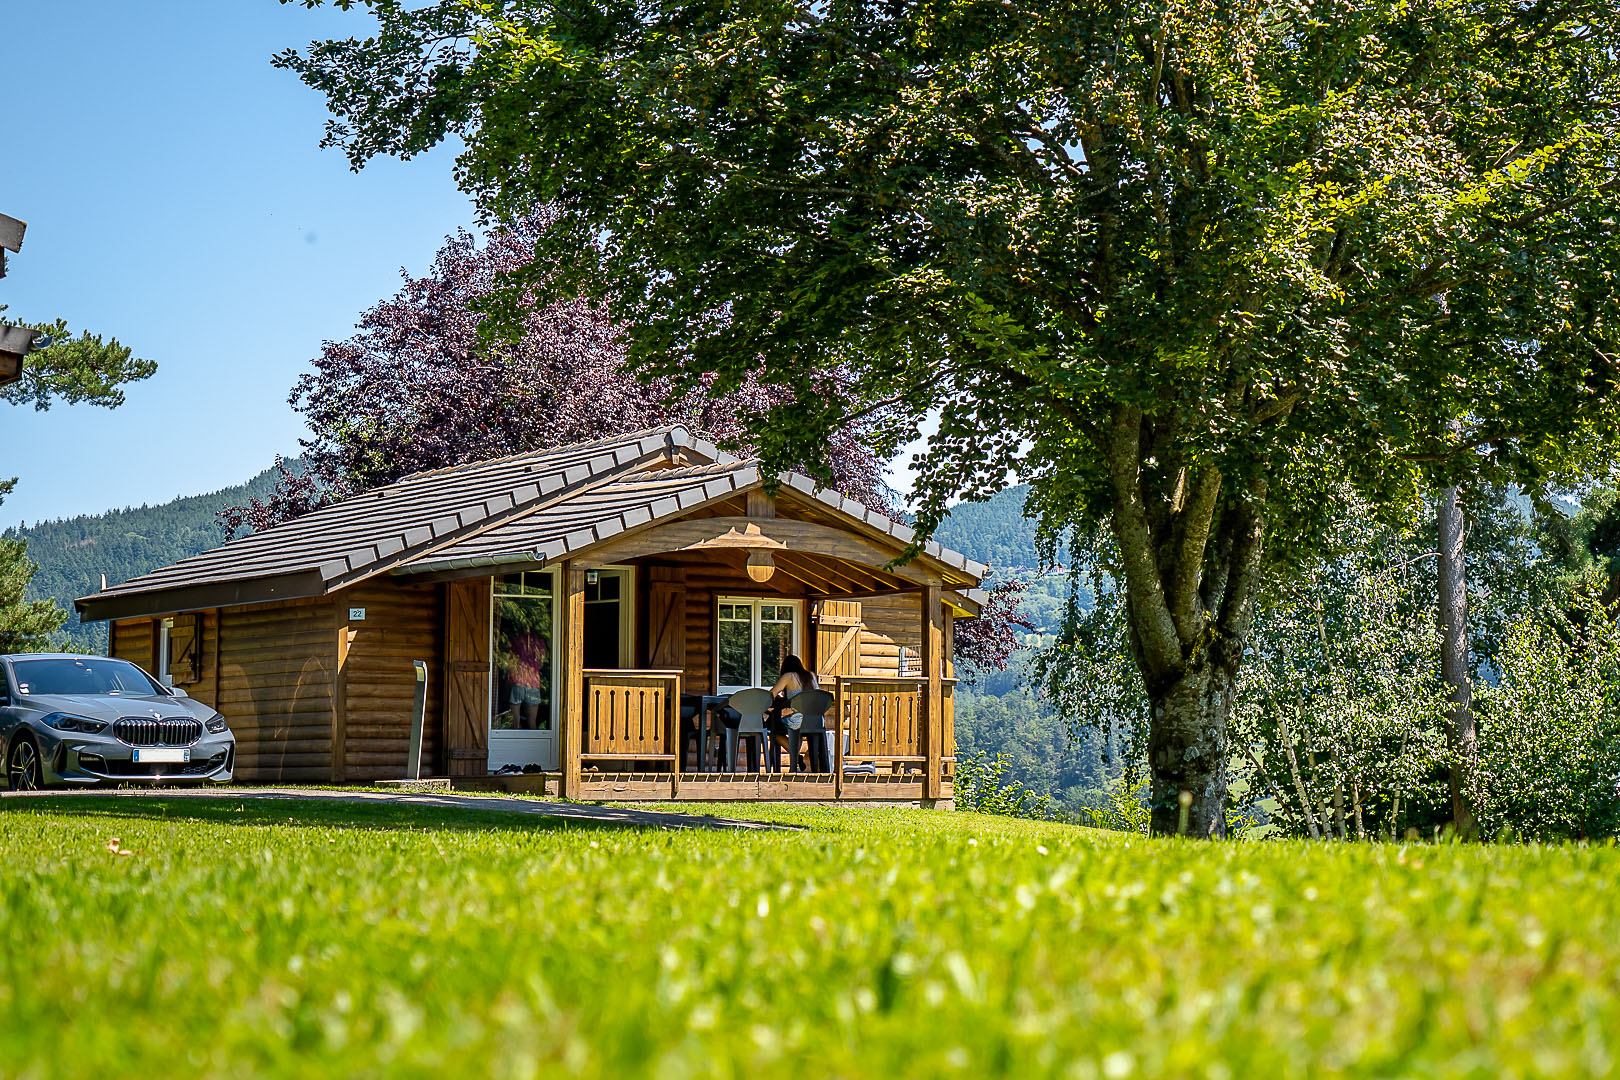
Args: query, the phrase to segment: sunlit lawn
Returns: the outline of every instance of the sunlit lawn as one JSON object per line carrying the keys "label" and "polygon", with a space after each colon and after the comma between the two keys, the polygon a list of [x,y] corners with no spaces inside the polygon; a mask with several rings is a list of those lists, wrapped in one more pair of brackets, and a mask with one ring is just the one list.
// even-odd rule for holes
{"label": "sunlit lawn", "polygon": [[320,803],[107,798],[0,802],[0,1076],[253,1076],[929,1077],[944,1076],[1584,1076],[1620,1069],[1620,850],[1606,848],[1200,845],[937,812],[707,807],[806,827],[770,833],[597,827],[493,813]]}

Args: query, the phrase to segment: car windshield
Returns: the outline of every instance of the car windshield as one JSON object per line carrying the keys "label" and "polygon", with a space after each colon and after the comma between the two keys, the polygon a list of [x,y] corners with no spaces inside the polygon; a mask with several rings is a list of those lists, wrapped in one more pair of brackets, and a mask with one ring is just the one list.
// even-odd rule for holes
{"label": "car windshield", "polygon": [[124,661],[92,658],[58,658],[18,661],[12,663],[20,694],[28,695],[150,695],[163,693],[162,689],[135,665]]}

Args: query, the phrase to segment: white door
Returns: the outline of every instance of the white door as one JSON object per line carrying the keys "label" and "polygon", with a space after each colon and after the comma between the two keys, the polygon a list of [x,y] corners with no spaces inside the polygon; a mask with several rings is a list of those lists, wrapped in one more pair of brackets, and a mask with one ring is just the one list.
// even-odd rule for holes
{"label": "white door", "polygon": [[556,574],[551,571],[533,571],[496,577],[493,587],[491,650],[492,693],[488,768],[492,773],[507,767],[533,766],[545,772],[558,769],[559,739],[556,689],[559,682],[558,657],[553,645],[558,639],[558,606],[556,600]]}

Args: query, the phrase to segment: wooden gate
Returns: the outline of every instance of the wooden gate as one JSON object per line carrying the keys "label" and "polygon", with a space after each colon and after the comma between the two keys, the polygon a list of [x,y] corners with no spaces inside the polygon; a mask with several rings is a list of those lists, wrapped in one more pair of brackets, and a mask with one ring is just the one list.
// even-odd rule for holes
{"label": "wooden gate", "polygon": [[446,689],[446,723],[447,773],[452,776],[482,776],[487,773],[490,717],[490,666],[491,584],[489,578],[450,582],[447,586]]}

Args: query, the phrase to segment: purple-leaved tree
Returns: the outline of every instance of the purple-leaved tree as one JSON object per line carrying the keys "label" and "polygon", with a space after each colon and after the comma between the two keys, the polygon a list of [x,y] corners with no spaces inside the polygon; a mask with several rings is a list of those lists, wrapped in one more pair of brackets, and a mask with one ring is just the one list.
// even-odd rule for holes
{"label": "purple-leaved tree", "polygon": [[1022,594],[1026,591],[1027,583],[1017,579],[1004,579],[987,588],[987,598],[978,617],[957,623],[954,632],[954,659],[968,681],[973,682],[977,675],[993,670],[1004,670],[1019,645],[1016,630],[1032,631],[1036,626],[1026,618],[1021,609]]}
{"label": "purple-leaved tree", "polygon": [[[493,230],[481,245],[465,230],[449,238],[424,277],[405,276],[400,292],[366,312],[352,338],[328,343],[288,399],[307,420],[313,436],[303,441],[303,472],[285,470],[275,495],[223,511],[219,517],[228,537],[298,516],[329,500],[363,492],[412,473],[539,449],[677,422],[731,450],[747,454],[766,412],[781,400],[781,391],[767,391],[751,378],[717,399],[705,393],[674,395],[666,380],[639,380],[626,366],[622,339],[601,306],[584,300],[526,305],[521,335],[488,340],[481,308],[505,283],[502,275],[531,265],[537,235],[548,223],[545,216]],[[829,433],[831,473],[817,478],[883,513],[896,514],[897,498],[886,482],[874,420]]]}
{"label": "purple-leaved tree", "polygon": [[[668,380],[638,377],[626,365],[623,337],[600,305],[583,299],[548,304],[520,299],[521,331],[493,339],[485,334],[484,306],[497,300],[512,311],[509,274],[532,267],[537,239],[550,222],[549,213],[491,231],[481,244],[464,230],[447,239],[426,276],[405,276],[400,292],[364,313],[353,337],[326,345],[288,398],[310,427],[300,472],[277,462],[281,480],[271,497],[226,509],[218,516],[227,537],[264,528],[414,473],[674,423],[746,456],[758,442],[765,416],[788,392],[745,378],[716,397],[708,391],[677,395]],[[883,417],[871,413],[828,433],[827,469],[810,469],[818,480],[887,515],[899,514],[898,497],[884,479],[884,464],[897,448],[879,434]],[[1016,648],[1018,585],[994,589],[984,617],[964,623],[958,633],[958,657],[969,670],[1001,669]]]}

